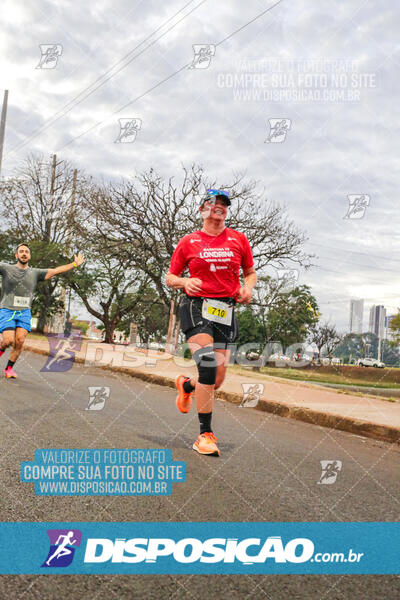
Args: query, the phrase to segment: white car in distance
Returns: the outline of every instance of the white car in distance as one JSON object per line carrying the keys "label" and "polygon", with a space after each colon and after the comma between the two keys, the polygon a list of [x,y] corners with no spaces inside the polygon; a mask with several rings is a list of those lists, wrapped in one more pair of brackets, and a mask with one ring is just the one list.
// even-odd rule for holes
{"label": "white car in distance", "polygon": [[383,368],[386,366],[383,362],[376,359],[375,358],[367,357],[368,358],[363,358],[358,360],[357,364],[360,366],[368,367]]}

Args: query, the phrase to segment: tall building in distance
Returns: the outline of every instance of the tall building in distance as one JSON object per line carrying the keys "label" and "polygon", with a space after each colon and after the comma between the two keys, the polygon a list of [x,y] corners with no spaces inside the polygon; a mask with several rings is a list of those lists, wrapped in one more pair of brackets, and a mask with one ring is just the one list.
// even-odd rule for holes
{"label": "tall building in distance", "polygon": [[385,326],[386,310],[383,305],[373,305],[370,310],[369,327],[369,332],[375,333],[379,338],[383,339],[385,335]]}
{"label": "tall building in distance", "polygon": [[349,327],[350,333],[355,333],[359,334],[362,333],[363,314],[364,308],[364,299],[351,299],[350,304],[350,312]]}

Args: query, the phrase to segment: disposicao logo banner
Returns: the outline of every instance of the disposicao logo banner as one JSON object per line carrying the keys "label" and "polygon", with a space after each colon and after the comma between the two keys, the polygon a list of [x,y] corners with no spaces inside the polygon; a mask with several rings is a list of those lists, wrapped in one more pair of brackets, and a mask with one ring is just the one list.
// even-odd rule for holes
{"label": "disposicao logo banner", "polygon": [[263,574],[400,574],[400,523],[170,523],[28,523],[24,522],[10,523],[2,522],[0,526],[0,574],[158,574]]}

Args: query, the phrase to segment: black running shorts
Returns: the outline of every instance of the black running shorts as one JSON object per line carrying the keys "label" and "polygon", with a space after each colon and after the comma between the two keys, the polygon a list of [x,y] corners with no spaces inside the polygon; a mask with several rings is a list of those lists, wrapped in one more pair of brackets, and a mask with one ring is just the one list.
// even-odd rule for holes
{"label": "black running shorts", "polygon": [[[212,337],[215,343],[231,343],[236,340],[238,333],[238,323],[234,310],[231,326],[207,320],[202,315],[202,308],[203,298],[195,297],[190,297],[185,294],[182,299],[179,311],[180,321],[182,330],[185,335],[186,341],[193,336],[200,333],[207,333]],[[235,301],[231,298],[216,298],[214,299],[234,305]]]}

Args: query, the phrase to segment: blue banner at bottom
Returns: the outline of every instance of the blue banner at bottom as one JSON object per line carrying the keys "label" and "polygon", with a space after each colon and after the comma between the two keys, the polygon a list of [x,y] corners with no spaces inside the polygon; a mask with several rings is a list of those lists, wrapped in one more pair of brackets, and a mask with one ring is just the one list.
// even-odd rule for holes
{"label": "blue banner at bottom", "polygon": [[0,526],[0,574],[400,574],[400,523],[329,523],[207,522],[166,523],[162,522],[72,522],[68,523],[50,522],[2,522]]}

